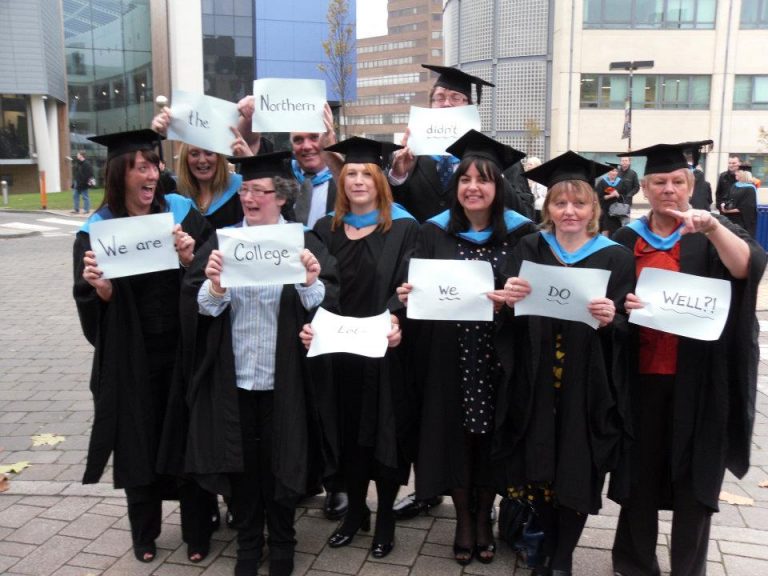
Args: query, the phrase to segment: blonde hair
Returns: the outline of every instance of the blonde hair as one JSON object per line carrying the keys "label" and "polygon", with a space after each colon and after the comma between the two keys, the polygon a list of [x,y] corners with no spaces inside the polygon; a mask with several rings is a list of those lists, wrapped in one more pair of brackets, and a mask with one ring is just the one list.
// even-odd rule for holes
{"label": "blonde hair", "polygon": [[593,209],[593,214],[587,225],[587,232],[589,236],[596,236],[599,232],[599,220],[601,211],[595,190],[590,184],[581,180],[565,180],[555,184],[548,189],[541,212],[542,216],[542,220],[540,228],[551,233],[555,232],[554,222],[550,219],[549,206],[562,195],[571,194],[576,198],[592,205]]}
{"label": "blonde hair", "polygon": [[[376,207],[379,211],[379,222],[378,229],[383,232],[387,232],[391,228],[392,224],[391,209],[393,201],[393,196],[386,177],[381,169],[377,164],[370,163],[366,163],[362,165],[371,173],[375,187],[377,191]],[[331,225],[331,229],[334,230],[342,224],[344,216],[351,211],[350,203],[345,191],[345,181],[348,170],[348,164],[342,166],[340,173],[335,203],[335,213]]]}
{"label": "blonde hair", "polygon": [[[177,187],[179,193],[190,198],[198,205],[201,193],[201,189],[199,183],[192,173],[188,161],[188,154],[192,148],[202,149],[184,143],[181,146],[178,159],[177,176],[178,180]],[[216,154],[216,159],[214,176],[211,182],[212,199],[218,196],[228,188],[230,175],[229,176],[228,162],[225,156],[221,154]]]}

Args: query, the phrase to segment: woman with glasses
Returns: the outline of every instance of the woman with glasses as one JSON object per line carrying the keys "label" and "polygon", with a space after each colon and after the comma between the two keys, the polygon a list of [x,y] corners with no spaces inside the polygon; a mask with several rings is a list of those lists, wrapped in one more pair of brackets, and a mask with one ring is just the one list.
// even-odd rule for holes
{"label": "woman with glasses", "polygon": [[[293,571],[295,540],[294,518],[297,501],[307,490],[312,408],[308,394],[306,354],[297,335],[317,306],[334,307],[337,291],[334,262],[314,233],[304,232],[305,248],[299,258],[307,274],[303,283],[224,287],[221,280],[228,264],[214,235],[197,253],[185,279],[182,309],[188,314],[200,316],[194,340],[195,354],[188,397],[190,405],[189,445],[196,448],[188,452],[185,466],[218,491],[231,494],[230,504],[237,536],[235,576],[257,576],[265,542],[269,549],[269,575],[288,576]],[[245,218],[235,227],[287,226],[280,209],[295,196],[299,185],[287,173],[288,152],[234,159],[244,180],[238,194]]]}

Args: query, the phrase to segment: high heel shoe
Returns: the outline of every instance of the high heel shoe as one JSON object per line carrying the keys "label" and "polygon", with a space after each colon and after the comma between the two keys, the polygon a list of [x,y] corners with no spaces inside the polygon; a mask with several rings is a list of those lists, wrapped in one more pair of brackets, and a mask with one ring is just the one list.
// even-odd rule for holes
{"label": "high heel shoe", "polygon": [[495,559],[496,545],[494,541],[489,544],[485,545],[476,544],[475,549],[475,556],[478,560],[480,562],[484,564],[490,564]]}
{"label": "high heel shoe", "polygon": [[371,554],[373,557],[378,559],[386,557],[394,548],[394,542],[389,542],[387,543],[373,543],[371,547]]}
{"label": "high heel shoe", "polygon": [[371,528],[371,510],[366,508],[366,511],[361,520],[359,528],[351,534],[344,532],[344,525],[337,531],[330,536],[327,542],[329,547],[333,548],[337,548],[349,545],[352,541],[358,530],[361,530],[365,532],[369,532]]}
{"label": "high heel shoe", "polygon": [[154,541],[149,544],[134,544],[133,549],[134,554],[136,559],[144,563],[150,563],[155,559],[157,552],[156,546]]}

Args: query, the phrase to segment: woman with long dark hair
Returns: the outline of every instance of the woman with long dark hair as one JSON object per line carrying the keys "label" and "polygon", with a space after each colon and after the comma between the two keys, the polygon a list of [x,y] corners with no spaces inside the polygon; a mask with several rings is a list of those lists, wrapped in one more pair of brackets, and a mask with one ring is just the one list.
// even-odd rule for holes
{"label": "woman with long dark hair", "polygon": [[[490,563],[496,555],[490,516],[496,492],[490,459],[496,396],[503,374],[494,343],[496,320],[489,322],[409,321],[406,330],[416,332],[412,367],[414,384],[424,387],[419,442],[416,464],[416,494],[418,499],[427,499],[447,492],[451,494],[456,510],[457,523],[454,541],[454,557],[459,564],[467,565],[475,555],[483,563]],[[516,212],[504,209],[504,183],[501,171],[520,159],[524,154],[475,131],[470,131],[446,151],[461,159],[450,186],[453,202],[450,209],[428,220],[422,227],[414,257],[432,259],[485,260],[492,264],[497,291],[504,285],[501,273],[513,248],[523,236],[535,230],[533,223]],[[405,305],[413,286],[407,283],[397,288],[398,298]]]}
{"label": "woman with long dark hair", "polygon": [[156,473],[159,444],[165,420],[168,395],[176,366],[179,338],[179,296],[182,270],[167,270],[111,279],[105,279],[90,243],[90,226],[97,221],[168,212],[173,213],[175,245],[181,267],[191,264],[194,249],[208,237],[209,227],[190,200],[174,194],[164,196],[157,186],[159,157],[154,150],[158,135],[148,130],[94,137],[90,140],[108,147],[104,202],[77,234],[74,247],[74,295],[84,335],[95,349],[91,380],[95,414],[83,483],[98,483],[111,454],[115,487],[125,489],[135,557],[143,562],[151,562],[156,556],[155,540],[160,533],[162,500],[176,494],[181,503],[182,536],[188,547],[188,558],[195,563],[201,561],[208,553],[211,524],[204,492],[192,482]]}

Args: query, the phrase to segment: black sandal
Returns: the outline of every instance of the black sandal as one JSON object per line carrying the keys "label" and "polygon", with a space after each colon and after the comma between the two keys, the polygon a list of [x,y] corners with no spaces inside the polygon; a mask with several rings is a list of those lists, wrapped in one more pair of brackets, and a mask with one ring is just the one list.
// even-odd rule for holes
{"label": "black sandal", "polygon": [[473,549],[471,548],[459,546],[455,541],[453,547],[454,558],[456,562],[460,565],[465,566],[471,563],[473,556]]}
{"label": "black sandal", "polygon": [[483,545],[477,544],[475,547],[475,554],[477,558],[481,563],[485,564],[489,564],[495,559],[496,546],[495,542],[491,542],[493,543],[487,545]]}
{"label": "black sandal", "polygon": [[144,563],[148,563],[152,562],[155,558],[157,554],[156,544],[153,542],[149,544],[143,545],[134,544],[133,549],[134,554],[137,560]]}
{"label": "black sandal", "polygon": [[[189,561],[193,563],[197,563],[201,562],[208,556],[210,549],[210,542],[205,542],[207,543],[194,545],[195,544],[187,544],[187,556]],[[199,556],[199,558],[192,558],[196,556]]]}

